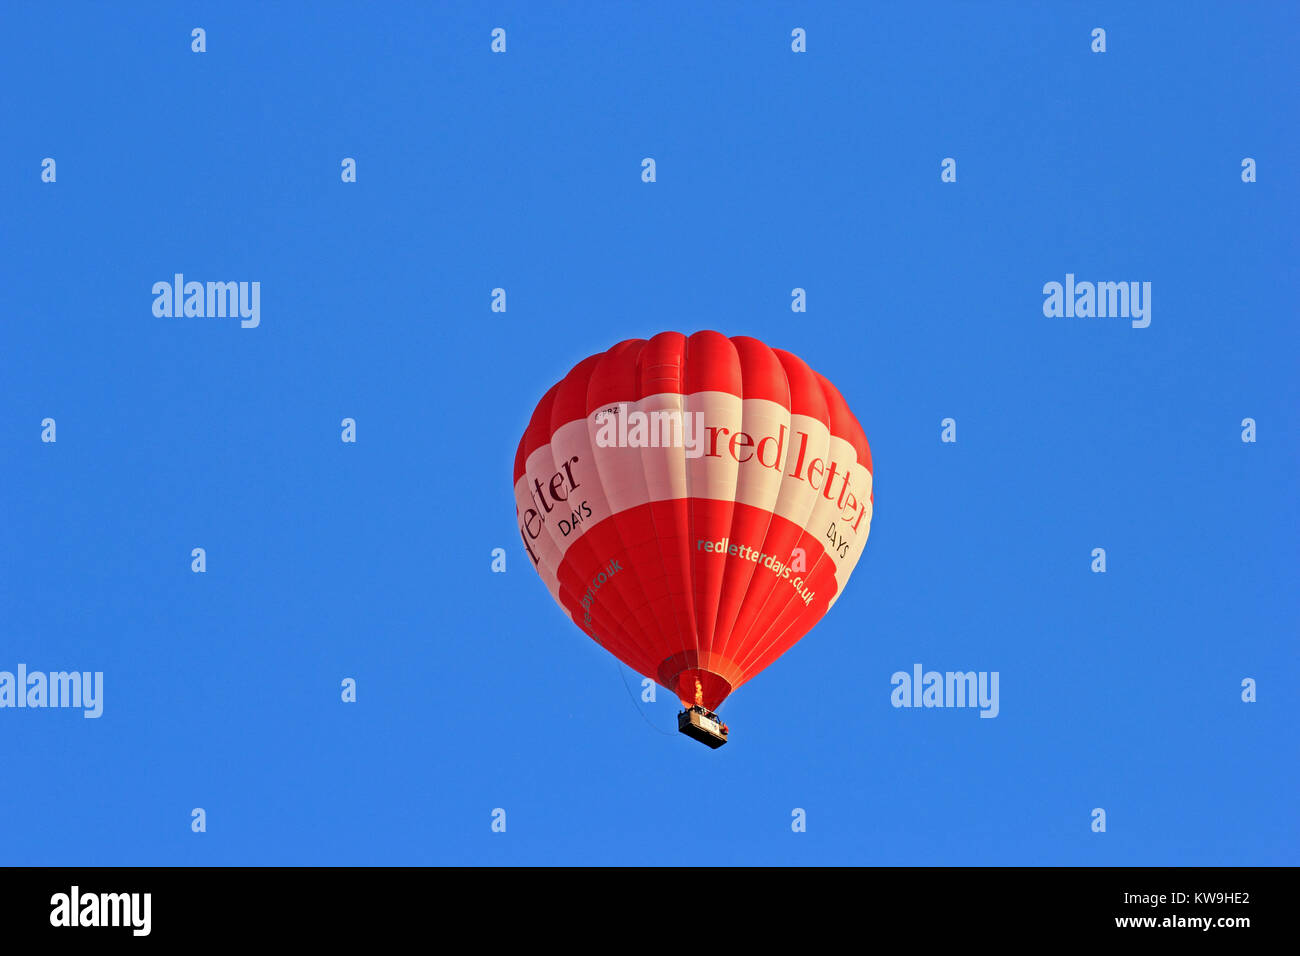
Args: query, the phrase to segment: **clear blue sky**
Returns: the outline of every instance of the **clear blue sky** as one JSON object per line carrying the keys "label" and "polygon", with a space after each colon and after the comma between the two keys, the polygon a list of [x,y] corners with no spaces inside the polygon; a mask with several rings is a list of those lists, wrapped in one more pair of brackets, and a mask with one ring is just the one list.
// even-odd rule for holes
{"label": "clear blue sky", "polygon": [[[0,338],[0,669],[104,671],[105,713],[0,709],[0,864],[476,863],[1297,864],[1298,513],[1296,6],[1289,4],[684,4],[6,4],[0,16],[0,206],[6,310]],[[638,682],[563,617],[527,563],[516,529],[510,474],[516,443],[536,400],[578,360],[623,338],[704,328],[754,336],[798,354],[838,385],[868,432],[876,465],[874,533],[843,599],[803,642],[724,705],[734,741],[716,753],[675,734],[671,695],[642,706]],[[151,286],[179,271],[193,280],[259,280],[262,325],[153,316]],[[925,668],[1000,672],[1000,715],[890,707],[891,673]],[[1070,273],[1089,280],[1152,282],[1152,323],[1044,317],[1042,286]],[[507,28],[508,53],[489,53],[489,30]],[[508,549],[508,573],[490,573],[492,548]],[[807,288],[808,314],[790,312],[792,288]],[[789,52],[792,28],[807,29],[808,53]],[[357,159],[358,183],[340,182],[341,158]],[[939,442],[942,418],[957,419],[957,444]],[[358,680],[358,703],[339,701],[342,678]],[[191,28],[207,29],[207,53],[190,53]],[[207,573],[190,572],[191,548],[207,549]],[[1258,183],[1241,182],[1241,158],[1257,159]],[[1108,573],[1089,572],[1094,547],[1107,549]],[[1108,833],[1090,832],[1092,808],[1106,808]],[[958,160],[958,182],[939,182],[944,157]],[[357,444],[339,441],[342,418],[357,420]],[[507,314],[488,310],[496,286],[508,290]],[[1239,700],[1244,677],[1258,680],[1258,703]],[[207,810],[207,833],[190,832],[192,808]],[[1242,418],[1258,421],[1258,442],[1240,441]],[[645,156],[657,159],[658,182],[640,182]],[[489,832],[495,807],[507,810],[507,833]],[[57,160],[57,182],[41,183],[42,158]],[[792,809],[807,810],[807,833],[791,833]],[[40,442],[44,417],[57,420],[57,443]],[[1089,52],[1099,25],[1109,50]]]}

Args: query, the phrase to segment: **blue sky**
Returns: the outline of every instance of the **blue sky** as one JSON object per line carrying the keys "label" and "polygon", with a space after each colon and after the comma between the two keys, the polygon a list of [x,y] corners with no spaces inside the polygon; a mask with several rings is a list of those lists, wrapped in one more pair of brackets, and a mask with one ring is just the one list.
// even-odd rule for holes
{"label": "blue sky", "polygon": [[[1295,7],[1288,4],[706,4],[132,4],[8,4],[0,15],[4,284],[8,307],[0,342],[0,669],[104,671],[104,713],[0,709],[0,864],[1297,864],[1298,399]],[[867,431],[876,464],[873,536],[844,596],[808,638],[723,705],[734,740],[714,753],[675,734],[671,695],[642,705],[639,682],[564,619],[529,566],[516,531],[510,474],[516,442],[537,399],[577,361],[624,338],[707,327],[792,350],[838,385]],[[1000,715],[890,707],[890,675],[914,665],[1000,673]],[[262,324],[153,316],[151,286],[180,272],[195,280],[259,280]],[[1044,317],[1041,288],[1066,277],[1152,283],[1152,323]],[[507,29],[507,54],[489,52],[491,28]],[[508,313],[489,311],[492,288],[507,289]],[[807,29],[808,53],[790,52],[792,28]],[[357,159],[357,183],[340,182],[341,158]],[[792,288],[807,289],[808,313],[790,312]],[[206,548],[207,573],[190,572],[191,548]],[[1258,161],[1258,183],[1241,182],[1242,157]],[[207,30],[207,53],[190,52],[191,28]],[[1107,52],[1089,52],[1093,27],[1107,29]],[[508,549],[508,572],[490,572],[494,547]],[[957,159],[957,183],[939,182],[944,157]],[[357,443],[339,441],[342,418],[357,420]],[[340,702],[342,678],[357,680],[357,703]],[[1107,573],[1089,571],[1094,547],[1107,549]],[[958,442],[940,443],[943,418],[957,420]],[[1090,831],[1092,808],[1107,810],[1107,833]],[[57,182],[41,183],[42,158],[57,160]],[[57,420],[57,443],[40,441],[43,418]],[[207,833],[190,832],[194,807],[207,811]],[[657,183],[640,181],[645,156],[657,160]],[[1239,699],[1245,677],[1258,681],[1257,703]],[[1240,441],[1244,417],[1257,420],[1258,441]],[[792,809],[807,811],[807,833],[791,832]]]}

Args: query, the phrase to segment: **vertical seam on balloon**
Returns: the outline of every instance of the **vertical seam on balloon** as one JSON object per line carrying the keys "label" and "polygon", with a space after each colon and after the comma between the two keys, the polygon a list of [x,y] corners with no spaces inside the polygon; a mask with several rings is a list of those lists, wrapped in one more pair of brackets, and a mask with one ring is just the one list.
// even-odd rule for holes
{"label": "vertical seam on balloon", "polygon": [[[775,601],[777,610],[761,633],[757,634],[754,645],[758,644],[770,631],[780,617],[796,598],[789,593],[783,602],[780,596],[782,590],[779,584],[768,591],[755,616],[755,622],[763,620],[769,606]],[[743,660],[735,662],[742,675],[741,684],[750,676],[746,671],[755,658],[752,645]],[[816,509],[815,500],[813,506],[805,518],[803,525],[796,525],[799,534],[794,547],[799,547],[808,531],[806,526]],[[794,388],[789,383],[789,376],[785,375],[790,393],[791,406],[790,413],[791,428],[793,429]],[[827,432],[830,437],[830,427],[828,422]],[[754,632],[754,626],[751,626],[750,633]],[[781,372],[785,374],[784,365]]]}
{"label": "vertical seam on balloon", "polygon": [[[696,499],[693,488],[692,470],[688,464],[685,470],[686,484],[687,523],[689,566],[689,585],[686,590],[686,598],[690,610],[689,619],[695,622],[692,631],[692,641],[697,664],[700,657],[700,610],[696,603],[695,584],[697,577],[697,549],[688,544],[696,538]],[[687,369],[691,366],[690,348],[691,336],[683,333],[681,373],[679,383],[684,414],[689,414],[688,402]],[[669,689],[681,700],[681,696],[675,687]]]}
{"label": "vertical seam on balloon", "polygon": [[[664,633],[657,615],[655,615],[656,626],[660,632],[661,643],[660,650],[670,650],[674,647],[681,647],[684,643],[681,625],[676,609],[670,608],[669,612],[677,637],[676,644],[669,644],[670,634]],[[642,378],[641,365],[652,339],[644,342],[638,351],[634,398],[639,405],[646,397]],[[647,492],[645,507],[649,516],[651,528],[656,541],[662,540],[655,514],[655,503]],[[666,583],[668,577],[667,568],[661,548],[655,548],[662,577]],[[647,446],[638,450],[644,472],[647,455]]]}
{"label": "vertical seam on balloon", "polygon": [[[600,646],[621,659],[620,650],[625,649],[631,653],[637,650],[634,636],[627,630],[626,622],[620,621],[616,608],[608,612],[592,613],[591,637]],[[595,558],[599,557],[588,543],[585,532],[572,542],[556,563],[555,572],[560,593],[572,599],[575,607],[581,607],[582,590],[575,590],[565,584],[560,575],[567,563],[580,579],[581,559],[586,553]],[[560,468],[559,453],[554,441],[556,431],[547,423],[548,440],[544,446],[554,468]],[[624,606],[621,593],[615,592]],[[605,634],[604,638],[598,635],[597,630]],[[574,613],[565,608],[571,617]],[[599,629],[594,625],[601,624]]]}
{"label": "vertical seam on balloon", "polygon": [[[780,614],[789,608],[796,599],[792,593],[767,630],[758,638],[762,645],[761,650],[756,655],[751,651],[742,667],[742,673],[752,664],[757,663],[774,647],[778,645],[787,632],[803,619],[803,614],[798,615],[776,634],[769,638],[770,633],[780,619]],[[834,563],[824,545],[820,555],[808,571],[809,579],[823,561],[831,560],[833,568]],[[826,398],[828,410],[831,404],[830,396],[820,379],[814,379]],[[832,442],[836,437],[832,421],[827,423]],[[836,580],[836,589],[839,590],[839,582]],[[833,415],[828,414],[828,419],[833,419]],[[854,459],[857,464],[857,456],[855,452]]]}
{"label": "vertical seam on balloon", "polygon": [[[724,660],[735,663],[731,656],[733,643],[737,654],[743,649],[745,635],[739,635],[734,633],[734,626],[740,618],[741,612],[745,606],[745,599],[753,585],[755,575],[759,572],[757,562],[751,570],[743,593],[730,622],[730,626],[725,631],[721,646],[717,652]],[[746,396],[745,369],[745,364],[737,349],[741,374],[740,394],[741,408],[741,416],[740,431],[751,434],[746,418],[745,405]],[[771,509],[775,507],[781,491],[779,482],[776,489],[777,499],[771,502],[771,508],[767,509],[768,520],[763,532],[762,538],[759,544],[765,543],[773,523],[773,513]],[[714,631],[715,635],[720,631],[722,604],[720,600],[718,611],[719,617],[715,620]],[[736,518],[736,512],[739,502],[733,502],[731,525],[734,530]],[[724,575],[723,592],[727,590],[727,581]],[[737,493],[740,489],[738,472]],[[727,561],[728,567],[734,567]],[[752,547],[751,542],[744,542]],[[757,506],[746,506],[753,509]]]}
{"label": "vertical seam on balloon", "polygon": [[[610,521],[613,532],[618,541],[622,551],[630,554],[630,549],[627,541],[623,534],[621,524],[618,519],[620,515],[625,513],[628,509],[619,512],[615,512],[611,503],[609,516],[606,520]],[[634,589],[641,598],[645,598],[644,590],[634,572],[629,568],[629,577],[625,583],[629,590]],[[593,462],[596,468],[598,478],[603,482],[600,465],[600,458],[593,453]],[[638,608],[628,601],[628,612],[635,621]],[[588,383],[588,395],[584,405],[584,409],[590,407],[590,389],[594,373]],[[650,612],[654,628],[658,632],[658,622]],[[649,604],[648,599],[643,606],[649,611]],[[653,666],[657,676],[657,661]],[[589,414],[584,416],[584,422],[588,416]],[[610,350],[604,354],[608,355]]]}

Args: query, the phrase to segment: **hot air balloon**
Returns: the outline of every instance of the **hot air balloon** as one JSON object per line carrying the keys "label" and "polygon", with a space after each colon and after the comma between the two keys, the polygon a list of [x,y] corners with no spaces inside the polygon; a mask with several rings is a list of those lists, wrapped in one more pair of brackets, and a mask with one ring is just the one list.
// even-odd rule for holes
{"label": "hot air balloon", "polygon": [[818,622],[840,595],[865,547],[873,511],[872,459],[864,431],[835,387],[796,356],[749,337],[702,331],[689,336],[674,332],[625,341],[580,362],[541,398],[519,443],[513,471],[517,518],[526,553],[557,603],[580,629],[626,665],[675,693],[683,704],[678,730],[715,748],[727,741],[728,728],[715,713],[725,698],[780,657]]}

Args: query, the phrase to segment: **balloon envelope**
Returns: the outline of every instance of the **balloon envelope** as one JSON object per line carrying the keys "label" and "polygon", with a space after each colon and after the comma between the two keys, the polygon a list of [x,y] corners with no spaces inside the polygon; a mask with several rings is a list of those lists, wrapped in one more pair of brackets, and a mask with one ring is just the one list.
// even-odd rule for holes
{"label": "balloon envelope", "polygon": [[867,542],[873,507],[871,453],[863,431],[837,390],[798,358],[753,339],[705,331],[689,336],[666,331],[648,340],[627,340],[581,362],[542,397],[519,444],[514,470],[517,517],[525,549],[552,595],[576,625],[627,665],[674,692],[686,704],[714,710],[730,693],[768,666],[806,633],[839,597]]}

